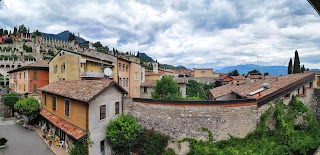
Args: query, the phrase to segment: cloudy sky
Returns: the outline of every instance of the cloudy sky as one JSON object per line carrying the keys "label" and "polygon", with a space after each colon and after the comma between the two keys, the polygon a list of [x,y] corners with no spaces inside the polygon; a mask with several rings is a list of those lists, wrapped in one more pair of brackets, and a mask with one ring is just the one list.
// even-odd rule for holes
{"label": "cloudy sky", "polygon": [[43,32],[55,34],[67,30],[77,33],[82,37],[92,42],[100,41],[110,48],[114,47],[121,51],[139,51],[144,52],[161,63],[186,66],[190,68],[197,67],[208,67],[216,69],[231,65],[246,64],[277,65],[287,65],[289,58],[294,56],[294,51],[298,49],[301,62],[310,68],[320,68],[320,17],[306,0],[201,0],[168,0],[164,1],[150,0],[127,0],[123,1],[103,0],[92,0],[88,1],[78,0],[0,0],[0,27],[12,30],[14,25],[25,24],[32,30],[37,29]]}

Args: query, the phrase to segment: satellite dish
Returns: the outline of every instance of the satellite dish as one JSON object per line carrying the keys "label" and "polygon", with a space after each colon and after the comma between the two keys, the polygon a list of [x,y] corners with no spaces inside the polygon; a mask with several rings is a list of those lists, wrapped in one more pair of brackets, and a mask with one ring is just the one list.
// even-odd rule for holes
{"label": "satellite dish", "polygon": [[109,68],[105,68],[104,70],[104,74],[107,76],[112,76],[113,75],[113,71]]}

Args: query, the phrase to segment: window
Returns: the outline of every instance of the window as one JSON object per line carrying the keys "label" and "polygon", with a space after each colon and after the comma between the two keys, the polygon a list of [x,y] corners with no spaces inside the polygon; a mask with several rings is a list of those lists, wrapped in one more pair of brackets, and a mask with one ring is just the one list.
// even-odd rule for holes
{"label": "window", "polygon": [[101,105],[100,108],[100,120],[102,120],[106,118],[106,105]]}
{"label": "window", "polygon": [[37,72],[35,70],[33,73],[33,79],[36,80],[37,80]]}
{"label": "window", "polygon": [[22,90],[26,91],[26,90],[25,86],[27,85],[23,84],[24,89]]}
{"label": "window", "polygon": [[19,79],[21,79],[21,77],[22,73],[19,73]]}
{"label": "window", "polygon": [[57,73],[58,72],[58,68],[57,64],[54,68],[54,73]]}
{"label": "window", "polygon": [[68,117],[70,117],[70,100],[67,100],[66,98],[65,103],[65,115]]}
{"label": "window", "polygon": [[129,87],[129,79],[127,77],[126,82],[126,87]]}
{"label": "window", "polygon": [[116,102],[115,105],[115,114],[119,114],[120,110],[119,109],[119,102]]}
{"label": "window", "polygon": [[37,84],[33,84],[33,92],[36,92],[37,90]]}
{"label": "window", "polygon": [[105,154],[105,140],[104,140],[100,142],[100,154],[103,155]]}
{"label": "window", "polygon": [[128,65],[126,65],[126,72],[128,72]]}
{"label": "window", "polygon": [[119,65],[119,69],[117,70],[121,71],[121,66],[122,66],[120,62]]}
{"label": "window", "polygon": [[65,64],[61,65],[61,73],[64,73],[65,71]]}
{"label": "window", "polygon": [[135,72],[135,77],[134,75],[135,80],[138,80],[138,72]]}
{"label": "window", "polygon": [[310,88],[313,88],[313,82],[310,82],[309,85]]}
{"label": "window", "polygon": [[55,111],[56,111],[57,107],[56,106],[56,96],[53,96],[52,99],[52,110]]}
{"label": "window", "polygon": [[119,85],[122,86],[122,78],[119,78]]}
{"label": "window", "polygon": [[47,105],[47,94],[44,94],[44,105]]}
{"label": "window", "polygon": [[147,91],[147,87],[144,87],[144,93],[145,93],[149,92]]}
{"label": "window", "polygon": [[201,71],[201,73],[205,73],[205,71]]}
{"label": "window", "polygon": [[121,71],[125,72],[125,64],[123,64],[123,70]]}
{"label": "window", "polygon": [[24,72],[24,79],[26,79],[26,72]]}

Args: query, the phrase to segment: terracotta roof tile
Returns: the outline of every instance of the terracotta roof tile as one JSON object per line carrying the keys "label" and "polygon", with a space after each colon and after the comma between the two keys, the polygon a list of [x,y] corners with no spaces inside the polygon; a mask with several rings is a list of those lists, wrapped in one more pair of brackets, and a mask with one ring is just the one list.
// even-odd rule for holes
{"label": "terracotta roof tile", "polygon": [[76,126],[71,124],[55,115],[48,111],[42,108],[41,110],[40,108],[40,114],[45,118],[48,120],[57,127],[59,128],[69,135],[78,140],[79,139],[87,134],[84,129],[82,129]]}
{"label": "terracotta roof tile", "polygon": [[25,65],[15,69],[8,71],[8,73],[10,73],[23,70],[30,69],[34,69],[38,68],[45,69],[49,70],[49,61],[45,60],[39,60],[41,61],[36,61],[32,63]]}
{"label": "terracotta roof tile", "polygon": [[245,76],[231,76],[232,79],[237,80],[245,80]]}
{"label": "terracotta roof tile", "polygon": [[262,79],[263,77],[263,75],[250,75],[249,78],[252,79]]}
{"label": "terracotta roof tile", "polygon": [[146,70],[145,73],[146,76],[158,75],[158,74],[153,72],[153,71]]}
{"label": "terracotta roof tile", "polygon": [[43,87],[39,88],[39,90],[50,93],[55,94],[73,99],[81,101],[88,102],[96,95],[107,87],[112,84],[115,84],[125,92],[123,93],[127,93],[124,89],[115,82],[111,80],[79,80],[75,81],[59,81],[52,83],[49,84]]}
{"label": "terracotta roof tile", "polygon": [[[313,75],[314,77],[313,73],[302,73],[300,74],[292,74],[285,76],[275,77],[271,77],[264,79],[259,80],[250,84],[246,84],[237,86],[229,86],[227,85],[215,88],[210,90],[211,94],[215,97],[217,97],[225,95],[232,92],[244,97],[258,99],[268,95],[277,91],[281,89],[289,86],[303,79]],[[261,92],[254,95],[250,96],[248,94],[257,90],[261,88],[263,83],[269,83],[271,88],[267,89],[266,89]]]}
{"label": "terracotta roof tile", "polygon": [[210,90],[211,95],[212,93],[213,98],[221,97],[222,96],[232,93],[232,89],[237,86],[231,85],[222,85],[224,86],[217,87],[215,88]]}

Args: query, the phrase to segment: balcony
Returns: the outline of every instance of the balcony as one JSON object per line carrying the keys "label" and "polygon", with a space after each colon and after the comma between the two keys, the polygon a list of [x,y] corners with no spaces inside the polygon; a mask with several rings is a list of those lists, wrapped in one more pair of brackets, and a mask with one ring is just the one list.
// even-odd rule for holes
{"label": "balcony", "polygon": [[81,75],[82,78],[103,78],[104,76],[104,74],[100,72],[82,72]]}

